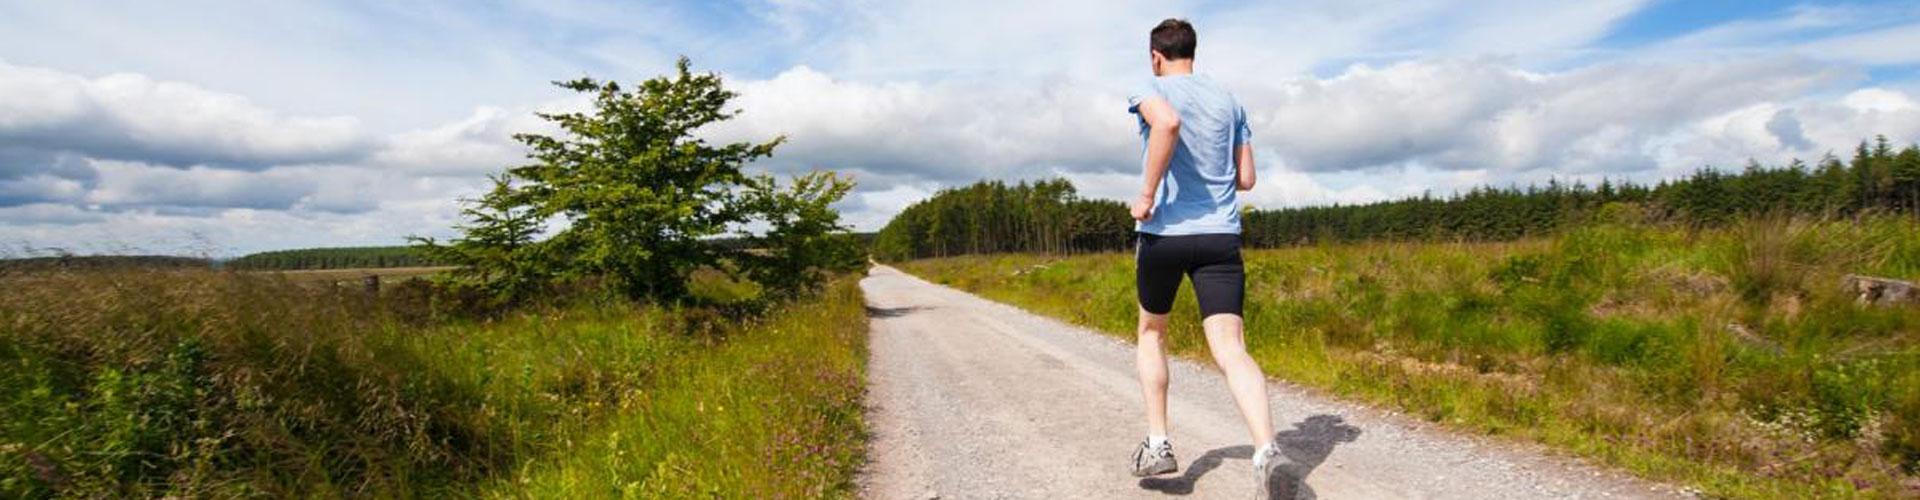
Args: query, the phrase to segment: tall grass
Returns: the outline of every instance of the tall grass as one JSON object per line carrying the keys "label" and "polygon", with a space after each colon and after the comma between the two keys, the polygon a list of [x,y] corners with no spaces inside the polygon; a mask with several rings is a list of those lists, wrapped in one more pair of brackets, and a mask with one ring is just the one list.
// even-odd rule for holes
{"label": "tall grass", "polygon": [[[1252,251],[1247,254],[1249,345],[1270,374],[1350,397],[1386,404],[1455,428],[1543,442],[1654,478],[1691,484],[1710,494],[1740,497],[1848,496],[1909,497],[1920,493],[1920,311],[1860,306],[1840,288],[1843,273],[1920,279],[1920,226],[1911,219],[1871,218],[1855,222],[1812,222],[1762,218],[1711,232],[1626,224],[1602,224],[1571,230],[1556,237],[1507,243],[1359,244]],[[1109,254],[1061,258],[1032,255],[975,256],[901,263],[910,272],[1121,336],[1131,336],[1135,315],[1129,255]],[[1175,306],[1174,349],[1192,356],[1205,352],[1190,298]]]}
{"label": "tall grass", "polygon": [[[0,497],[305,496],[520,496],[544,493],[679,495],[683,486],[729,495],[786,496],[846,494],[861,443],[857,401],[864,360],[864,317],[857,288],[847,279],[818,297],[749,315],[703,307],[667,308],[588,300],[469,320],[424,319],[418,295],[370,296],[358,290],[298,283],[277,276],[192,270],[107,269],[0,273],[0,397]],[[748,418],[780,432],[736,429]],[[738,413],[707,419],[716,403]]]}
{"label": "tall grass", "polygon": [[[748,328],[730,327],[727,318],[685,314],[674,320],[682,327],[709,331],[677,345],[652,344],[649,381],[589,407],[616,406],[605,422],[577,429],[560,439],[538,439],[544,459],[530,462],[488,486],[488,496],[551,498],[642,497],[822,498],[851,495],[852,477],[863,459],[864,429],[859,401],[864,389],[866,319],[862,297],[853,279],[837,281],[817,303],[792,305]],[[488,373],[512,372],[513,360],[489,370],[461,369],[470,377],[489,377]],[[542,352],[541,348],[509,349],[520,355]],[[490,353],[467,351],[469,356],[490,357]]]}

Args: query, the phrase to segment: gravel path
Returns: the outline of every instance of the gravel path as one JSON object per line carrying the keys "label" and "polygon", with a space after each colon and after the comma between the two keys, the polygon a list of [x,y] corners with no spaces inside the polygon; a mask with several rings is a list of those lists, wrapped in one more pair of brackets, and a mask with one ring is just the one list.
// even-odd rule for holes
{"label": "gravel path", "polygon": [[[1131,344],[916,278],[889,267],[877,266],[863,282],[872,328],[867,419],[872,432],[868,465],[859,478],[862,494],[870,498],[1119,498],[1185,496],[1201,498],[1248,498],[1252,488],[1251,450],[1222,378],[1210,367],[1181,359],[1173,363],[1171,396],[1172,440],[1182,468],[1180,473],[1142,480],[1127,474],[1129,454],[1145,431],[1140,396],[1133,369]],[[1546,454],[1538,449],[1445,433],[1410,418],[1322,397],[1283,383],[1269,384],[1278,429],[1291,463],[1284,469],[1305,481],[1285,480],[1279,498],[1664,498],[1681,496],[1679,491]]]}

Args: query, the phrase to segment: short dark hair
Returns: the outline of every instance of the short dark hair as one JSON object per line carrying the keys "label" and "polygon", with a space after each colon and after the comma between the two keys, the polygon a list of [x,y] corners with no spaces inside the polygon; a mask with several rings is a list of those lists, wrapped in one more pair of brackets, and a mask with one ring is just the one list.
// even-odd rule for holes
{"label": "short dark hair", "polygon": [[1161,54],[1166,58],[1176,60],[1193,58],[1197,42],[1197,35],[1191,24],[1184,19],[1170,18],[1161,22],[1151,31],[1150,40],[1151,49]]}

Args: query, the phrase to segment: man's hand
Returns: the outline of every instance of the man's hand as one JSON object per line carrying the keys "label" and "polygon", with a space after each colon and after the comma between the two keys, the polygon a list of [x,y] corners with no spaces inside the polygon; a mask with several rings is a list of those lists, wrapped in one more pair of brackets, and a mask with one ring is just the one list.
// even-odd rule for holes
{"label": "man's hand", "polygon": [[1137,221],[1144,222],[1151,218],[1154,199],[1153,195],[1149,194],[1143,194],[1136,197],[1131,204],[1130,209],[1132,217]]}

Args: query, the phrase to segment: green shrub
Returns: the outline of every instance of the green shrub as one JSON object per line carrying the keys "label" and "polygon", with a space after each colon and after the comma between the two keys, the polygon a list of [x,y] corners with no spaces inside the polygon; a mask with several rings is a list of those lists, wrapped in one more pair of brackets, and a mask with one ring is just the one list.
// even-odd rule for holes
{"label": "green shrub", "polygon": [[1890,395],[1887,374],[1882,373],[1883,364],[1875,361],[1846,362],[1816,367],[1812,373],[1810,390],[1812,421],[1809,425],[1811,429],[1830,439],[1850,439],[1858,436],[1861,427],[1869,419],[1887,408]]}
{"label": "green shrub", "polygon": [[1889,432],[1885,446],[1886,452],[1896,457],[1904,471],[1909,474],[1920,474],[1920,372],[1909,371],[1896,387],[1894,409],[1890,412],[1887,428]]}

